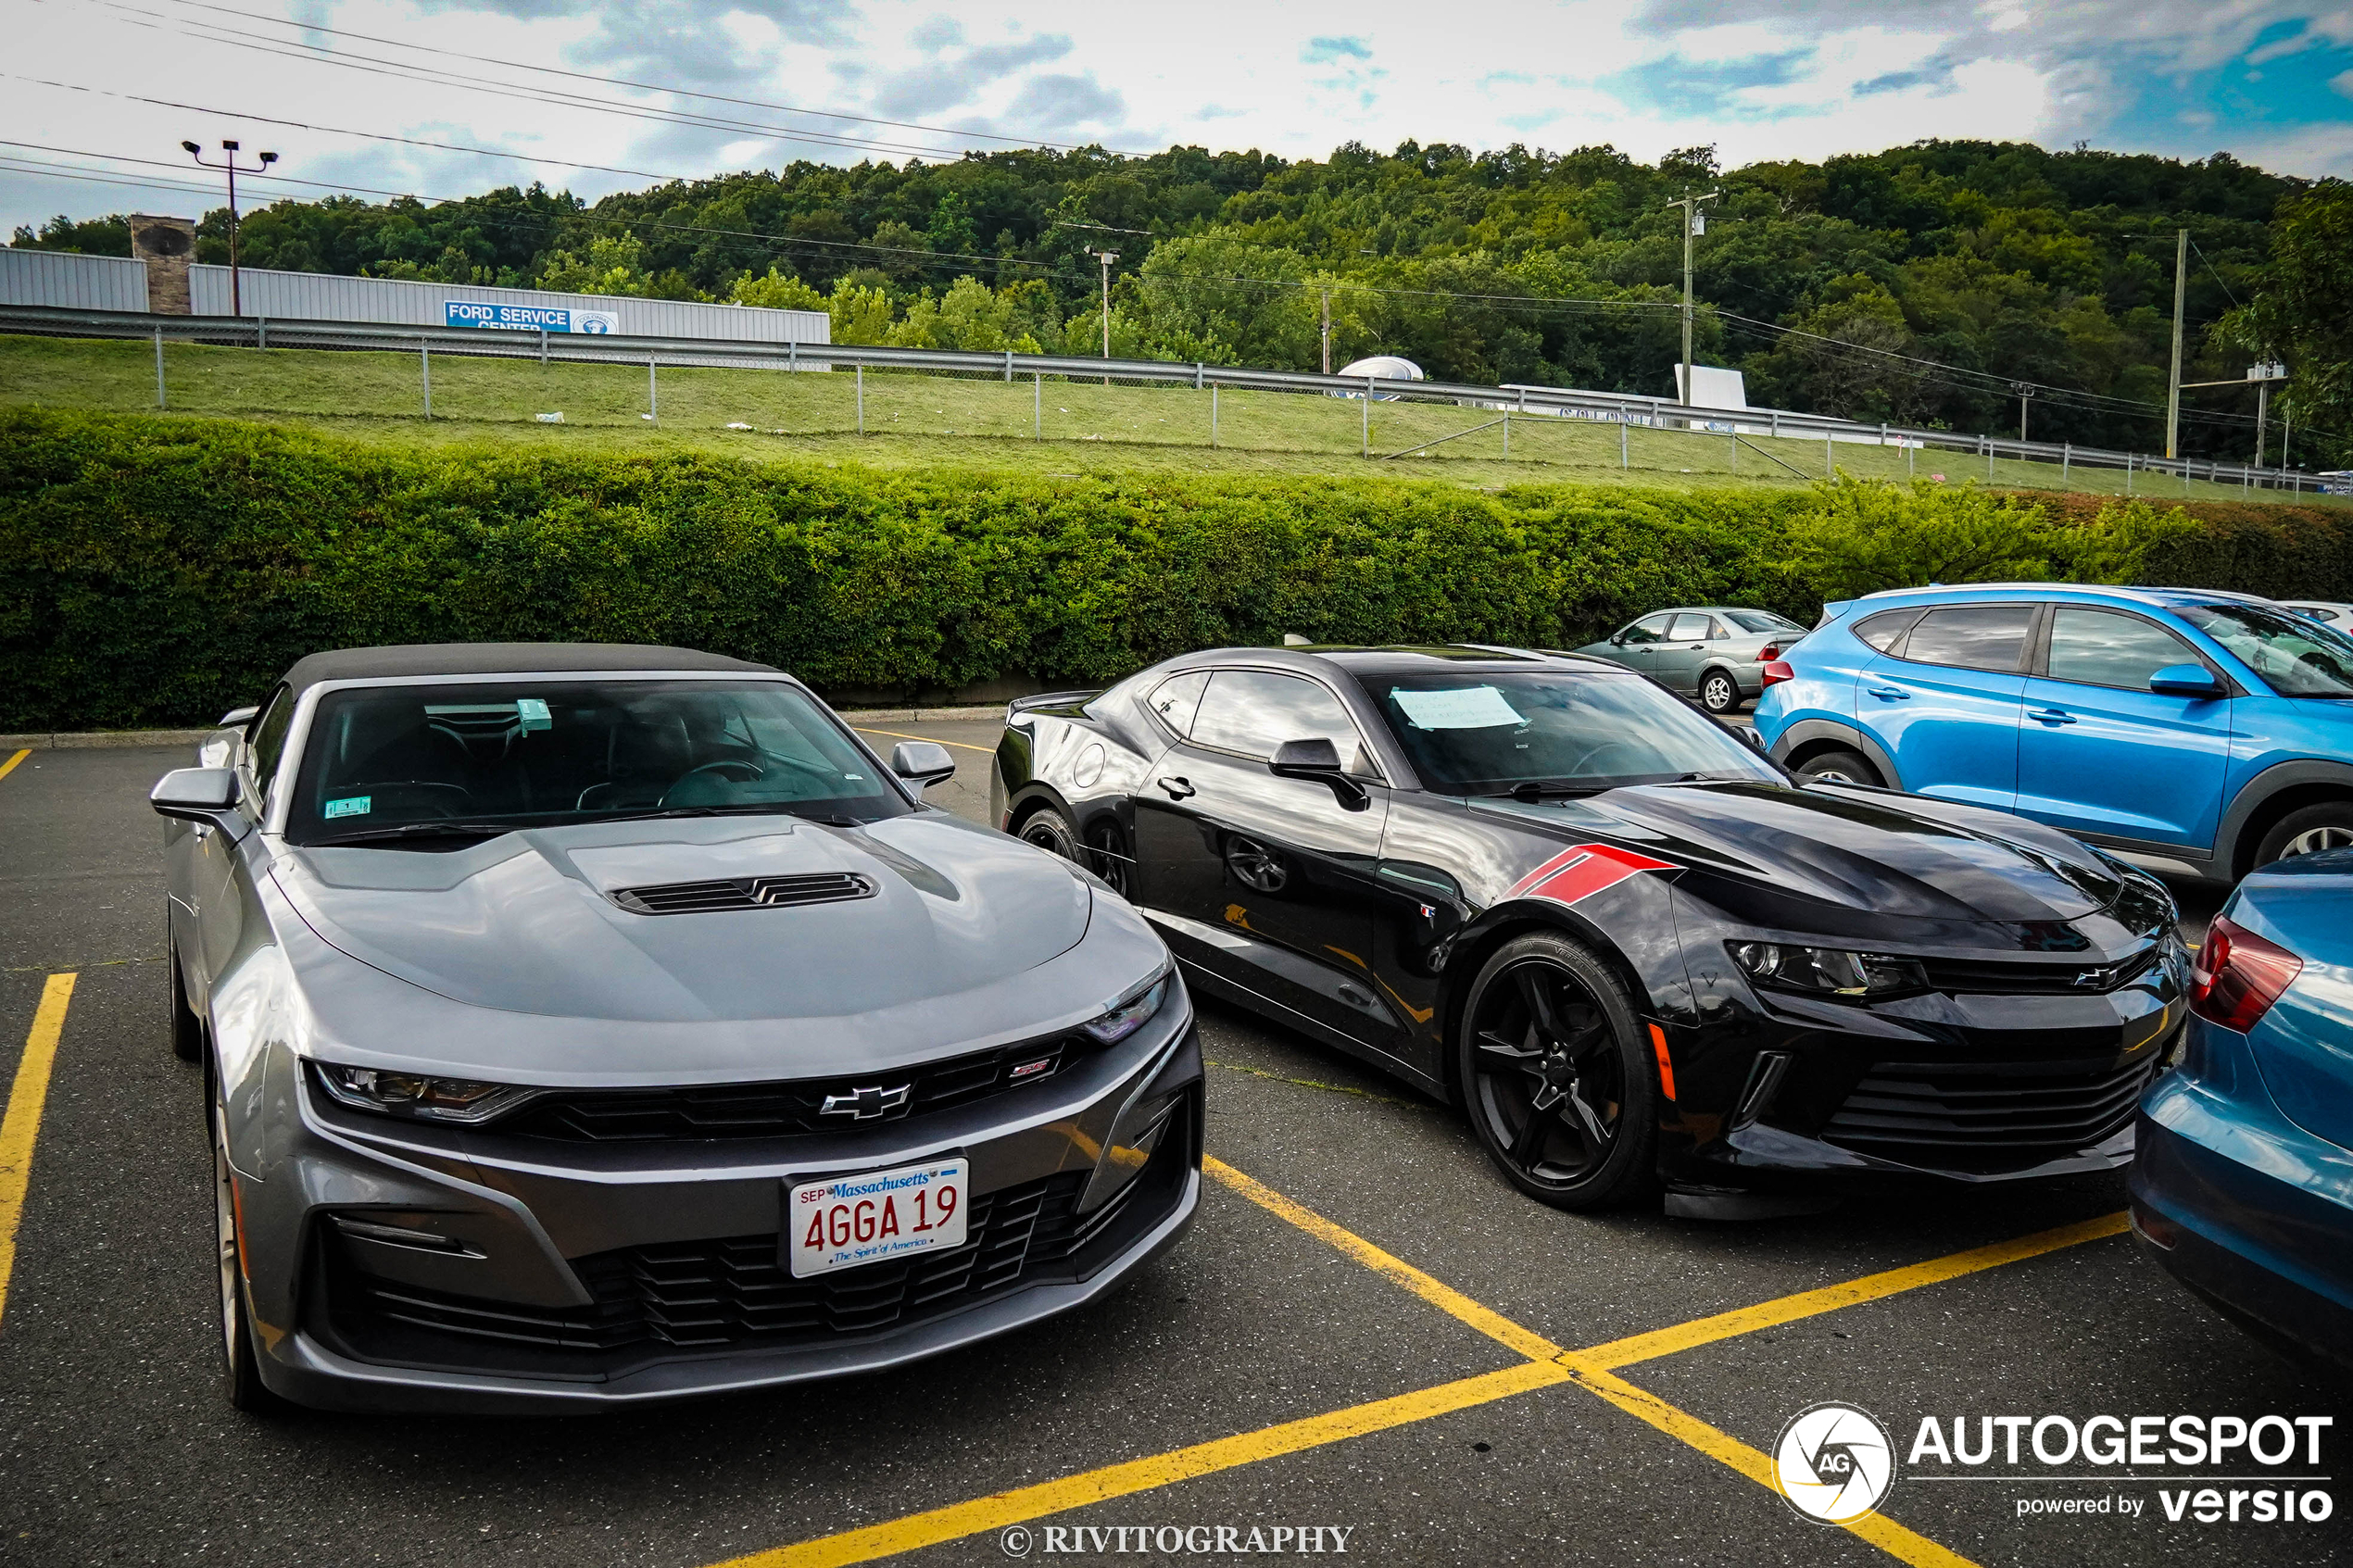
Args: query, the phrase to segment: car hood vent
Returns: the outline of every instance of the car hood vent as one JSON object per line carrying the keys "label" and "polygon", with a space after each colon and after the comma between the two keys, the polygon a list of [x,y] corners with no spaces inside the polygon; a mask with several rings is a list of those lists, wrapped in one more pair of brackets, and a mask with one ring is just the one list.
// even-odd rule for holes
{"label": "car hood vent", "polygon": [[824,872],[691,882],[616,889],[610,897],[623,909],[645,915],[728,911],[786,907],[872,897],[879,891],[874,879],[853,872]]}

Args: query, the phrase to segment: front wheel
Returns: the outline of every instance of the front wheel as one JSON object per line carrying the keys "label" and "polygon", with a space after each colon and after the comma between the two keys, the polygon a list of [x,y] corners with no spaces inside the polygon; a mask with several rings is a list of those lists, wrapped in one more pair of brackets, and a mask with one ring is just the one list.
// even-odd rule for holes
{"label": "front wheel", "polygon": [[1473,1129],[1500,1171],[1523,1193],[1564,1210],[1590,1210],[1628,1202],[1655,1189],[1657,1098],[1655,1072],[1628,991],[1614,972],[1584,945],[1548,932],[1523,936],[1504,946],[1483,966],[1469,993],[1457,1044],[1457,1065]]}
{"label": "front wheel", "polygon": [[2331,800],[2293,811],[2271,827],[2261,841],[2254,861],[2258,868],[2286,858],[2353,847],[2353,802]]}
{"label": "front wheel", "polygon": [[1710,714],[1722,715],[1733,712],[1741,701],[1740,688],[1731,674],[1720,669],[1711,669],[1701,679],[1698,693],[1700,703]]}
{"label": "front wheel", "polygon": [[167,961],[169,975],[171,1049],[176,1057],[182,1061],[195,1062],[202,1058],[203,1024],[187,999],[186,987],[175,939],[168,936]]}

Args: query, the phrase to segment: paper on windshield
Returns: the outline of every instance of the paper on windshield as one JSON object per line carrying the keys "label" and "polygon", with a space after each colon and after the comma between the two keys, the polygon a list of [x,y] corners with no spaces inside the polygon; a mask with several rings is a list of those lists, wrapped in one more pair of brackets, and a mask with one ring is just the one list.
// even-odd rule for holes
{"label": "paper on windshield", "polygon": [[1390,696],[1413,724],[1424,730],[1471,729],[1523,724],[1527,721],[1494,687],[1485,685],[1468,688],[1419,691],[1392,688]]}

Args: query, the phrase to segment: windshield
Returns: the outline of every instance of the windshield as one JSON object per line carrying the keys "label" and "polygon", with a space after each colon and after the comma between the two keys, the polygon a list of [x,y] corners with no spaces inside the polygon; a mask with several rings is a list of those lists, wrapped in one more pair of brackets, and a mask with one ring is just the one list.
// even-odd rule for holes
{"label": "windshield", "polygon": [[1441,793],[1502,794],[1522,784],[1597,790],[1632,784],[1705,778],[1780,780],[1781,774],[1727,731],[1646,681],[1628,676],[1561,671],[1367,677],[1365,682],[1393,734],[1428,787]]}
{"label": "windshield", "polygon": [[787,811],[813,817],[873,821],[913,809],[810,696],[779,681],[626,681],[609,678],[355,688],[324,695],[314,716],[286,821],[289,838],[304,845],[358,838],[394,840],[405,827],[426,838],[438,823],[453,834],[604,820],[661,812]]}
{"label": "windshield", "polygon": [[2175,614],[2216,641],[2264,680],[2280,696],[2329,698],[2353,696],[2353,640],[2330,627],[2278,608],[2250,605],[2190,604],[2173,607]]}
{"label": "windshield", "polygon": [[1794,623],[1770,612],[1755,610],[1731,610],[1727,612],[1730,619],[1748,633],[1768,633],[1780,632],[1795,633],[1804,630]]}

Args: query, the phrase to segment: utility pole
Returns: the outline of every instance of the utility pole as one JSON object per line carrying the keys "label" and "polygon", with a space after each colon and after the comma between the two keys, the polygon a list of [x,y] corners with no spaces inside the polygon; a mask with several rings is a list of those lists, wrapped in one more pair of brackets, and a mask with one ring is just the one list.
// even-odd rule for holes
{"label": "utility pole", "polygon": [[[1104,250],[1090,252],[1100,260],[1101,267],[1102,357],[1107,361],[1111,358],[1111,307],[1109,296],[1109,270],[1118,257],[1117,253]],[[1108,375],[1103,378],[1103,385],[1109,386]]]}
{"label": "utility pole", "polygon": [[1683,216],[1683,290],[1681,318],[1681,357],[1682,370],[1681,401],[1688,406],[1693,403],[1693,237],[1705,232],[1705,218],[1700,209],[1702,204],[1721,199],[1721,191],[1697,195],[1688,194],[1665,205],[1681,209]]}
{"label": "utility pole", "polygon": [[2166,433],[2166,457],[2170,460],[2178,457],[2178,430],[2181,391],[2183,386],[2185,295],[2190,232],[2185,228],[2178,231],[2176,281],[2172,329]]}
{"label": "utility pole", "polygon": [[260,152],[258,168],[240,170],[235,158],[241,144],[235,140],[223,140],[220,145],[228,156],[220,163],[207,163],[197,143],[184,140],[182,144],[200,167],[226,169],[230,217],[229,232],[233,316],[242,316],[238,237],[238,213],[234,181],[237,173],[260,174],[278,160],[279,155],[271,151]]}
{"label": "utility pole", "polygon": [[2020,382],[2015,382],[2011,383],[2011,391],[2019,397],[2020,406],[2020,431],[2019,438],[2021,444],[2026,443],[2028,428],[2028,403],[2036,391],[2032,384]]}
{"label": "utility pole", "polygon": [[1331,332],[1329,305],[1329,288],[1321,289],[1321,318],[1322,373],[1327,375],[1331,374]]}

